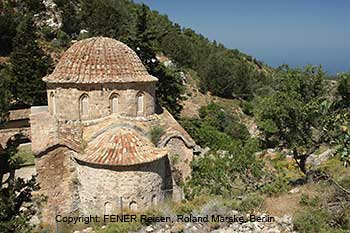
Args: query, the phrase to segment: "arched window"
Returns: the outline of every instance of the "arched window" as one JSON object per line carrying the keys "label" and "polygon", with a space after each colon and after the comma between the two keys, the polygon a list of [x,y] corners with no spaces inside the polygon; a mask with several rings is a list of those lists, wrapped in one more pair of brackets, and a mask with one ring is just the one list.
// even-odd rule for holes
{"label": "arched window", "polygon": [[110,202],[106,202],[104,206],[104,213],[105,215],[109,215],[112,214],[112,204]]}
{"label": "arched window", "polygon": [[55,115],[56,115],[56,98],[53,91],[52,93],[51,91],[50,96],[51,102],[52,114]]}
{"label": "arched window", "polygon": [[119,102],[118,95],[116,94],[112,94],[110,98],[110,107],[112,115],[113,113],[117,113],[118,112]]}
{"label": "arched window", "polygon": [[88,96],[87,94],[83,94],[80,99],[80,117],[83,118],[87,117],[88,115]]}
{"label": "arched window", "polygon": [[137,98],[137,113],[143,113],[144,111],[144,94],[142,93],[138,93]]}
{"label": "arched window", "polygon": [[152,204],[153,205],[157,205],[158,204],[158,200],[156,195],[153,195],[151,200]]}
{"label": "arched window", "polygon": [[138,207],[136,202],[135,201],[131,201],[133,202],[130,202],[129,207],[129,209],[133,211],[137,211]]}

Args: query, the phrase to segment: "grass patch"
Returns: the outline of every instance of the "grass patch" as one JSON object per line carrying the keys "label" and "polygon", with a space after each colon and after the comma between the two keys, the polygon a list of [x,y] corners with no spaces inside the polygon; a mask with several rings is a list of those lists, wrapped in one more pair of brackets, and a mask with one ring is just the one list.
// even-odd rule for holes
{"label": "grass patch", "polygon": [[314,154],[319,155],[329,149],[330,148],[326,145],[321,145],[314,153]]}
{"label": "grass patch", "polygon": [[32,152],[31,148],[31,144],[25,144],[27,145],[23,145],[18,148],[18,152],[16,153],[15,158],[19,158],[24,162],[20,165],[25,166],[34,165],[35,163],[35,158]]}
{"label": "grass patch", "polygon": [[333,177],[344,177],[349,175],[349,173],[350,169],[344,166],[343,162],[339,160],[341,159],[333,156],[332,158],[324,162],[318,167],[320,170],[325,172],[329,174]]}
{"label": "grass patch", "polygon": [[104,229],[101,228],[96,230],[97,233],[117,233],[115,232],[122,233],[126,233],[128,232],[140,230],[142,228],[142,224],[139,222],[132,222],[128,223],[124,222],[115,222],[117,223],[112,223],[107,225]]}

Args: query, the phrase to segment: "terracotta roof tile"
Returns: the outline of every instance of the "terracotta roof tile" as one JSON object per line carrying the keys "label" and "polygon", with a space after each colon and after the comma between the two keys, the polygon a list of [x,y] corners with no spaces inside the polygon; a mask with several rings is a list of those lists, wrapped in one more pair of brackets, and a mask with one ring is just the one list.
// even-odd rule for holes
{"label": "terracotta roof tile", "polygon": [[78,155],[77,154],[77,159],[93,164],[114,165],[122,166],[140,164],[150,162],[161,158],[167,155],[167,150],[154,147],[154,146],[149,140],[132,129],[123,127],[119,127],[107,131],[98,136],[90,142],[84,152]]}
{"label": "terracotta roof tile", "polygon": [[95,37],[79,41],[72,45],[62,56],[52,74],[43,78],[44,81],[52,83],[100,83],[123,82],[142,82],[157,81],[157,79],[149,74],[139,58],[134,51],[122,42],[110,38],[102,37]]}

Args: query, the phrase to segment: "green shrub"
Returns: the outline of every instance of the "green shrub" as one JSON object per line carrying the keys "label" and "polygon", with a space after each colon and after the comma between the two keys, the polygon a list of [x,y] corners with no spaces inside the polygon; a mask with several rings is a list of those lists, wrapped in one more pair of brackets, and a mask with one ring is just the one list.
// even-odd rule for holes
{"label": "green shrub", "polygon": [[55,37],[55,33],[54,33],[52,28],[48,26],[43,26],[41,30],[41,32],[46,40],[51,40]]}
{"label": "green shrub", "polygon": [[151,129],[150,134],[151,140],[154,145],[157,145],[161,137],[164,133],[164,128],[163,128],[159,126],[156,126]]}
{"label": "green shrub", "polygon": [[310,197],[309,196],[309,195],[303,193],[301,196],[300,203],[301,204],[305,206],[316,207],[319,205],[320,201],[318,196]]}
{"label": "green shrub", "polygon": [[57,40],[59,41],[60,47],[66,47],[70,44],[71,40],[70,36],[63,31],[62,30],[58,30],[57,35]]}
{"label": "green shrub", "polygon": [[283,174],[279,174],[274,177],[272,182],[267,184],[263,186],[262,191],[264,193],[270,195],[281,193],[288,191],[289,187],[290,187],[288,183],[289,183],[289,179]]}
{"label": "green shrub", "polygon": [[248,195],[241,201],[241,202],[238,207],[238,210],[242,212],[246,212],[251,211],[255,209],[260,207],[263,204],[264,200],[261,194],[253,193]]}
{"label": "green shrub", "polygon": [[303,233],[309,233],[330,232],[334,232],[330,225],[329,226],[331,217],[330,213],[325,210],[310,210],[312,211],[308,211],[302,212],[296,215],[293,220],[294,227],[296,231]]}
{"label": "green shrub", "polygon": [[232,197],[236,189],[242,193],[249,189],[256,190],[256,183],[259,183],[262,176],[265,172],[263,169],[263,163],[255,157],[255,153],[259,148],[255,140],[248,140],[244,145],[238,144],[231,147],[226,151],[221,151],[198,158],[192,162],[192,170],[193,170],[191,179],[187,184],[187,193],[188,197],[196,196],[199,194],[203,194],[222,195],[226,197]]}
{"label": "green shrub", "polygon": [[249,132],[246,126],[245,125],[240,123],[236,121],[234,121],[225,127],[224,132],[230,136],[231,137],[235,139],[242,140],[247,140],[250,136]]}
{"label": "green shrub", "polygon": [[242,102],[241,106],[243,113],[247,114],[245,115],[253,116],[254,114],[254,107],[253,103],[248,101],[243,101],[245,102]]}
{"label": "green shrub", "polygon": [[176,154],[172,155],[171,154],[170,159],[171,161],[173,165],[174,165],[180,162],[180,157],[181,159],[180,155]]}
{"label": "green shrub", "polygon": [[212,103],[206,106],[201,107],[199,111],[200,119],[185,119],[181,121],[181,124],[196,142],[198,144],[203,147],[207,146],[214,150],[230,150],[230,148],[234,147],[242,141],[246,141],[250,136],[249,132],[246,126],[238,121],[239,120],[221,106],[214,103]]}
{"label": "green shrub", "polygon": [[132,231],[136,231],[140,229],[141,229],[142,225],[140,222],[133,222],[135,221],[127,223],[128,222],[120,222],[108,224],[106,228],[97,230],[97,233],[117,233],[115,232],[122,233],[127,233]]}

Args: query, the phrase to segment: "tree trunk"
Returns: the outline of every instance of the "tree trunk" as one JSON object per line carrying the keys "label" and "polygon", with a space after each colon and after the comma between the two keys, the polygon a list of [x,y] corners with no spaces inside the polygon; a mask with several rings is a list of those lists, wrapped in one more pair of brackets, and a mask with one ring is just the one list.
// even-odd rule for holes
{"label": "tree trunk", "polygon": [[295,161],[299,167],[302,172],[306,175],[307,173],[306,165],[306,161],[308,157],[308,155],[304,155],[300,156],[295,148],[294,150],[293,148],[293,157]]}

